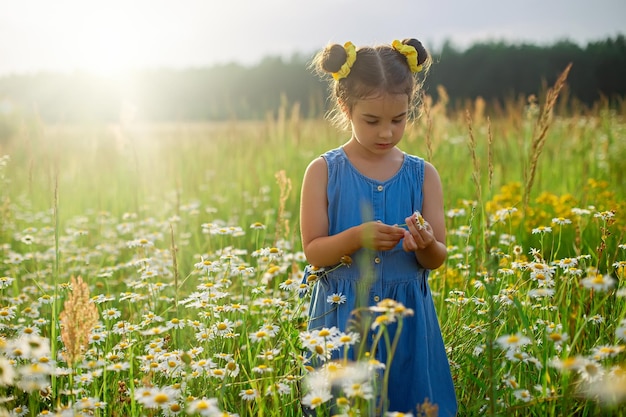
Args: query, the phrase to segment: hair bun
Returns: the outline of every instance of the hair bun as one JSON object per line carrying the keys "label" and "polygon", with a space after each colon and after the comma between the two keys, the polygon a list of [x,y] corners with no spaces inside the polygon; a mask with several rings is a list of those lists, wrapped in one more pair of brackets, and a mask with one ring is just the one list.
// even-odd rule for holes
{"label": "hair bun", "polygon": [[402,39],[402,44],[413,46],[416,50],[418,55],[417,60],[417,64],[420,65],[424,63],[428,59],[429,55],[427,51],[419,40],[412,38]]}
{"label": "hair bun", "polygon": [[347,54],[344,46],[338,44],[328,45],[324,51],[320,64],[322,69],[326,72],[330,73],[334,73],[338,72],[341,68],[347,61]]}

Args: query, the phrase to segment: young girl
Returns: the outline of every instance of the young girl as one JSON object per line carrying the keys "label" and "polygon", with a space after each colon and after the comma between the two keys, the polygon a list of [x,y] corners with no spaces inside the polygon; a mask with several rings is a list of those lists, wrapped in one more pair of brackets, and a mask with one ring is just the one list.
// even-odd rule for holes
{"label": "young girl", "polygon": [[[398,147],[421,85],[416,75],[428,67],[430,60],[427,52],[418,40],[409,39],[382,46],[356,48],[350,43],[329,45],[315,57],[314,64],[319,73],[332,75],[331,83],[335,105],[335,121],[342,119],[351,126],[351,138],[342,146],[327,152],[310,163],[304,176],[301,195],[301,234],[303,247],[308,263],[327,270],[314,285],[309,313],[309,330],[336,327],[345,332],[354,321],[354,309],[376,305],[384,299],[394,300],[413,310],[413,315],[404,318],[398,345],[392,359],[385,410],[416,414],[417,407],[427,401],[437,406],[439,416],[454,416],[457,411],[456,398],[447,357],[428,282],[429,271],[442,265],[447,255],[442,186],[436,168],[421,158],[404,153]],[[387,363],[386,345],[382,341],[376,350],[380,362]],[[345,296],[345,303],[329,303],[329,296]],[[397,328],[392,324],[389,328],[391,341]],[[366,343],[373,340],[370,333]]]}

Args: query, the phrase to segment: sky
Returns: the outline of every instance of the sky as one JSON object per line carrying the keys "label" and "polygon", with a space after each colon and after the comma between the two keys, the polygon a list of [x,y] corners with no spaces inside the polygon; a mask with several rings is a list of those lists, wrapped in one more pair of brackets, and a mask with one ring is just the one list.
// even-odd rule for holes
{"label": "sky", "polygon": [[447,39],[461,50],[478,41],[498,40],[514,43],[527,42],[544,45],[568,39],[581,45],[626,33],[626,0],[283,0],[0,0],[0,75],[46,71],[70,72],[80,70],[104,74],[143,69],[200,67],[233,62],[251,66],[266,56],[291,56],[297,53],[309,55],[330,43],[343,43],[349,40],[358,46],[385,43],[408,37],[418,38],[428,49],[437,50]]}

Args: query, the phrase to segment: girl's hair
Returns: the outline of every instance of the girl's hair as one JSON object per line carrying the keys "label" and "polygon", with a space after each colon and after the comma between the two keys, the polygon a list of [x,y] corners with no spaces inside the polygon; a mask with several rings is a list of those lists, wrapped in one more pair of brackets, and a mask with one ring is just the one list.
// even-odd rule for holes
{"label": "girl's hair", "polygon": [[[348,121],[342,109],[352,109],[356,101],[385,94],[407,94],[410,108],[415,109],[419,101],[418,93],[423,83],[423,77],[418,78],[416,73],[412,72],[407,57],[390,45],[381,45],[372,47],[361,47],[356,50],[356,58],[347,76],[337,79],[331,77],[330,86],[330,97],[333,102],[333,106],[326,116],[337,125],[344,128],[348,126]],[[348,59],[348,54],[344,46],[337,44],[331,44],[317,54],[313,59],[311,66],[319,75],[324,76],[339,72]],[[404,39],[401,44],[413,46],[417,52],[417,64],[422,66],[422,74],[426,74],[431,62],[430,55],[418,39]]]}

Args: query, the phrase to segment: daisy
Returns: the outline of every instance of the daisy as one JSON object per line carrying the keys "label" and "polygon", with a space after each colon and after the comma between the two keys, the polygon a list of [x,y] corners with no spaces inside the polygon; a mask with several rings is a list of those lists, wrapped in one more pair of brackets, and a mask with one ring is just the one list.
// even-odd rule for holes
{"label": "daisy", "polygon": [[204,417],[215,417],[219,416],[221,412],[218,406],[218,398],[208,398],[204,397],[202,398],[193,400],[187,404],[186,411],[190,414],[194,414],[196,413]]}
{"label": "daisy", "polygon": [[564,225],[570,224],[572,223],[571,220],[563,217],[557,217],[552,219],[552,224],[561,225],[561,226]]}
{"label": "daisy", "polygon": [[539,226],[539,227],[532,229],[532,234],[543,234],[550,233],[552,232],[552,228],[548,226]]}
{"label": "daisy", "polygon": [[102,313],[102,317],[106,320],[111,320],[119,318],[121,315],[121,311],[115,308],[110,308],[105,310]]}
{"label": "daisy", "polygon": [[15,379],[15,369],[11,361],[5,358],[0,356],[0,386],[12,386]]}
{"label": "daisy", "polygon": [[515,390],[513,394],[514,394],[515,398],[524,402],[528,402],[532,400],[532,396],[528,390],[524,389],[517,389],[519,390]]}
{"label": "daisy", "polygon": [[259,395],[258,390],[249,388],[250,389],[241,390],[239,394],[239,395],[243,400],[247,401],[251,401],[260,396]]}
{"label": "daisy", "polygon": [[265,373],[269,373],[273,372],[273,368],[268,366],[264,364],[260,364],[260,365],[253,367],[252,370],[253,372],[261,374]]}
{"label": "daisy", "polygon": [[531,343],[531,339],[519,333],[516,334],[507,335],[499,337],[496,341],[502,348],[507,349],[516,349]]}
{"label": "daisy", "polygon": [[597,291],[607,291],[614,286],[615,280],[611,276],[599,274],[595,273],[588,276],[582,280],[582,285],[587,288],[593,289]]}
{"label": "daisy", "polygon": [[581,358],[578,363],[576,368],[579,374],[584,381],[593,382],[601,379],[604,375],[604,370],[600,364],[596,361],[592,359],[586,358]]}
{"label": "daisy", "polygon": [[162,409],[167,408],[170,403],[176,402],[180,395],[180,391],[170,386],[166,386],[161,388],[155,387],[151,389],[151,395],[146,399],[145,397],[144,400],[143,405],[148,408],[158,408]]}
{"label": "daisy", "polygon": [[8,321],[12,320],[15,316],[16,311],[17,307],[15,306],[5,306],[0,309],[0,321]]}
{"label": "daisy", "polygon": [[352,398],[362,398],[368,400],[374,397],[373,393],[373,389],[371,385],[367,382],[359,383],[361,382],[354,382],[352,383],[348,383],[343,385],[343,390],[347,397]]}
{"label": "daisy", "polygon": [[360,338],[360,334],[356,332],[350,332],[348,333],[340,334],[337,340],[339,346],[348,346],[353,345],[358,342]]}
{"label": "daisy", "polygon": [[29,411],[28,407],[24,406],[18,406],[12,409],[11,412],[11,416],[17,417],[21,417],[27,415]]}
{"label": "daisy", "polygon": [[257,355],[257,358],[268,360],[270,361],[275,359],[280,353],[280,349],[267,349]]}
{"label": "daisy", "polygon": [[327,303],[332,304],[337,304],[337,305],[345,303],[347,299],[346,296],[340,293],[332,293],[334,294],[328,296],[327,299]]}
{"label": "daisy", "polygon": [[592,323],[595,324],[600,324],[604,322],[605,321],[604,317],[598,314],[597,314],[587,318],[587,321]]}
{"label": "daisy", "polygon": [[532,298],[543,298],[547,297],[550,298],[554,295],[555,291],[554,289],[549,288],[545,288],[541,288],[533,289],[529,291],[528,295]]}
{"label": "daisy", "polygon": [[548,339],[555,343],[555,344],[559,345],[568,340],[569,338],[568,334],[566,333],[553,332],[548,334]]}
{"label": "daisy", "polygon": [[314,409],[320,406],[328,401],[333,398],[333,397],[329,390],[323,389],[316,389],[318,390],[313,390],[304,396],[302,400],[302,404],[312,409]]}
{"label": "daisy", "polygon": [[594,360],[600,360],[616,356],[623,351],[624,351],[625,347],[624,345],[608,346],[610,345],[604,345],[598,346],[593,348],[593,354],[592,356]]}
{"label": "daisy", "polygon": [[0,289],[6,288],[12,285],[15,279],[7,276],[2,276],[4,277],[0,277]]}

